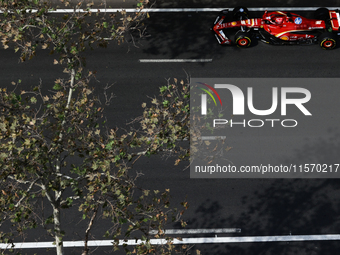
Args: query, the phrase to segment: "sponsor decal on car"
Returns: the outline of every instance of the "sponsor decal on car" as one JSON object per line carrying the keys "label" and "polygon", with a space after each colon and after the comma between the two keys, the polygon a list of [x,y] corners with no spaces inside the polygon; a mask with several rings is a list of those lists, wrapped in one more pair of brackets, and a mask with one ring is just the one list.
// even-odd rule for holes
{"label": "sponsor decal on car", "polygon": [[332,28],[335,30],[339,30],[339,22],[340,16],[339,18],[339,13],[338,13],[334,11],[330,11],[331,19]]}
{"label": "sponsor decal on car", "polygon": [[254,27],[252,26],[258,25],[257,19],[249,19],[246,21],[249,26],[250,27]]}
{"label": "sponsor decal on car", "polygon": [[300,30],[288,30],[290,31],[285,31],[281,33],[276,34],[276,35],[274,36],[279,37],[287,33],[293,33],[291,32],[302,31]]}
{"label": "sponsor decal on car", "polygon": [[222,30],[218,32],[220,33],[219,34],[222,39],[226,39],[227,38]]}
{"label": "sponsor decal on car", "polygon": [[295,17],[294,23],[298,25],[302,23],[302,18],[298,17],[296,19]]}

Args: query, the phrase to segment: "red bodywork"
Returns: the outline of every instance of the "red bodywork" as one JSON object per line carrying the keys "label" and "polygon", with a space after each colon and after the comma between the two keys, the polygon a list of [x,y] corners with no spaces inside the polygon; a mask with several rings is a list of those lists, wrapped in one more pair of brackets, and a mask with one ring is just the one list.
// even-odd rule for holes
{"label": "red bodywork", "polygon": [[[310,32],[314,30],[322,30],[327,28],[324,20],[308,19],[294,13],[277,11],[271,12],[266,11],[262,17],[263,18],[248,19],[223,23],[225,16],[222,16],[220,20],[214,25],[213,30],[218,37],[219,44],[231,44],[231,39],[224,35],[223,29],[236,28],[246,28],[263,29],[271,35],[284,41],[295,41],[311,39],[317,36]],[[339,15],[334,10],[329,12],[332,23],[332,30],[339,31]]]}

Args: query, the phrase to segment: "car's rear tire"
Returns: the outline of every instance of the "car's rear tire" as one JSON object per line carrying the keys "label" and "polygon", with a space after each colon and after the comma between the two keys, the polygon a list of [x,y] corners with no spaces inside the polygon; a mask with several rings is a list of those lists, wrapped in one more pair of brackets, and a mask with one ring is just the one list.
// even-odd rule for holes
{"label": "car's rear tire", "polygon": [[235,20],[245,20],[249,18],[249,13],[247,8],[243,6],[238,6],[240,7],[235,7],[233,10],[233,15]]}
{"label": "car's rear tire", "polygon": [[314,18],[319,20],[323,20],[325,21],[330,19],[329,12],[330,11],[326,8],[318,8],[314,13]]}
{"label": "car's rear tire", "polygon": [[238,47],[242,48],[246,48],[250,46],[251,44],[251,38],[250,33],[246,32],[242,32],[240,31],[235,34],[235,43]]}
{"label": "car's rear tire", "polygon": [[329,32],[324,32],[326,33],[321,34],[319,38],[319,43],[320,47],[326,50],[330,50],[335,48],[337,43],[337,39],[335,35],[334,34]]}

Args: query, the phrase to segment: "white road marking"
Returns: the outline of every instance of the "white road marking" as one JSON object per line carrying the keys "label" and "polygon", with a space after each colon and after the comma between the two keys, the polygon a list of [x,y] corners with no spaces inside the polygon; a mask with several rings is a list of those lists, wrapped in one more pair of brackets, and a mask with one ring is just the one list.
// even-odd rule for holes
{"label": "white road marking", "polygon": [[[146,8],[141,10],[132,8],[128,8],[124,9],[120,8],[109,8],[105,9],[99,8],[97,9],[93,8],[88,10],[92,12],[98,12],[96,11],[111,13],[120,12],[124,10],[129,13],[137,12],[141,11],[142,12],[151,12],[149,13],[156,12],[219,12],[226,9],[232,10],[233,7],[228,8],[227,7],[223,8],[150,8]],[[264,10],[273,11],[279,10],[282,11],[315,11],[318,7],[256,7],[252,8],[248,8],[249,11],[266,11]],[[73,13],[74,9],[58,9],[56,10],[50,10],[49,13]],[[339,9],[340,7],[325,7],[331,10]],[[87,10],[79,9],[78,12],[87,12]],[[0,13],[4,13],[1,10]]]}
{"label": "white road marking", "polygon": [[139,62],[144,63],[187,63],[193,63],[212,62],[212,59],[139,59]]}
{"label": "white road marking", "polygon": [[204,141],[205,140],[222,140],[226,139],[226,136],[200,136],[202,137],[199,137],[197,138]]}
{"label": "white road marking", "polygon": [[[190,234],[205,234],[212,233],[216,234],[223,233],[241,233],[241,229],[237,228],[219,228],[217,229],[167,229],[163,232],[167,235],[171,235]],[[149,231],[149,234],[157,234],[158,232],[158,230],[153,230]]]}
{"label": "white road marking", "polygon": [[[212,237],[190,238],[183,238],[180,240],[173,238],[172,243],[177,245],[190,244],[203,244],[212,243],[216,244],[223,243],[243,243],[266,242],[291,242],[300,241],[298,242],[307,241],[336,241],[340,240],[340,234],[331,234],[327,235],[296,235],[274,236],[256,236],[234,237]],[[53,248],[56,246],[51,242],[26,242],[24,243],[15,243],[13,249],[43,248]],[[113,240],[97,240],[95,241],[89,241],[87,245],[93,247],[106,246],[113,246]],[[84,241],[64,241],[63,244],[65,248],[70,247],[84,247]],[[119,246],[126,245],[138,245],[143,243],[145,241],[133,239],[130,239],[126,241],[120,240],[119,242]],[[165,239],[150,239],[150,244],[155,245],[163,245],[169,241]],[[12,248],[10,244],[0,244],[0,249],[7,249]]]}
{"label": "white road marking", "polygon": [[[148,12],[219,12],[226,9],[233,10],[234,7],[226,7],[224,8],[165,8],[143,9],[143,11]],[[264,10],[273,11],[278,11],[276,10],[285,11],[314,11],[318,8],[316,7],[252,7],[254,8],[248,7],[250,8],[246,8],[250,11],[266,11]],[[340,7],[325,7],[331,10],[339,9]],[[128,9],[130,10],[126,12],[133,12],[133,9]]]}

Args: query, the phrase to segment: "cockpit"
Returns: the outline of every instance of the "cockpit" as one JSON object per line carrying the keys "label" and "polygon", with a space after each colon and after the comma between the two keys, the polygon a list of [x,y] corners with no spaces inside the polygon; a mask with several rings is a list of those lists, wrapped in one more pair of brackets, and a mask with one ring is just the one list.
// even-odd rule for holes
{"label": "cockpit", "polygon": [[278,25],[282,25],[284,23],[290,23],[294,22],[292,18],[292,14],[290,13],[285,13],[287,14],[275,12],[276,13],[268,13],[267,15],[267,12],[264,15],[264,21],[265,19],[268,24]]}

